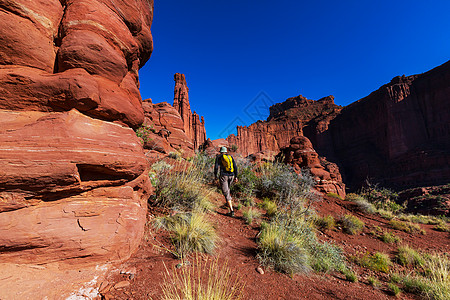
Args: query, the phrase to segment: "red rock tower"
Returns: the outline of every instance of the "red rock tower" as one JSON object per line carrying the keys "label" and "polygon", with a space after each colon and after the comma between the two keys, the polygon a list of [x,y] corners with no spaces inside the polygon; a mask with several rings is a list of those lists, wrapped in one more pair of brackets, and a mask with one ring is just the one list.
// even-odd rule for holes
{"label": "red rock tower", "polygon": [[184,129],[185,133],[192,141],[194,145],[194,149],[198,149],[206,140],[206,133],[204,120],[203,115],[201,118],[196,112],[192,113],[190,106],[189,99],[189,91],[184,74],[176,73],[174,77],[175,82],[173,107],[178,111],[184,123]]}

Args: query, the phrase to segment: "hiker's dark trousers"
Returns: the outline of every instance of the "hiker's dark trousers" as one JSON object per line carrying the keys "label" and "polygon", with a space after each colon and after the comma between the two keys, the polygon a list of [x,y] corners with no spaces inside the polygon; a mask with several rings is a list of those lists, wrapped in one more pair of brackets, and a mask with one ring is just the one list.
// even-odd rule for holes
{"label": "hiker's dark trousers", "polygon": [[232,183],[234,179],[234,175],[229,175],[221,174],[219,178],[220,185],[223,193],[227,202],[231,202],[232,200],[230,192],[230,188]]}

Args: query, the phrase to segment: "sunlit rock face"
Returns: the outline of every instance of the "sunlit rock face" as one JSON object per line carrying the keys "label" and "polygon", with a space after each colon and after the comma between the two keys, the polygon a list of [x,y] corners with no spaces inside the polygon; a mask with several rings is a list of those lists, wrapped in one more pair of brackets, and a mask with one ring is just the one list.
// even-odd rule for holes
{"label": "sunlit rock face", "polygon": [[153,46],[150,30],[153,13],[153,0],[17,0],[13,1],[0,1],[0,221],[0,259],[2,263],[44,263],[58,261],[93,263],[126,259],[135,251],[142,237],[145,221],[147,199],[151,188],[147,173],[148,164],[140,141],[133,130],[143,124],[144,116],[139,89],[138,69],[150,58]]}

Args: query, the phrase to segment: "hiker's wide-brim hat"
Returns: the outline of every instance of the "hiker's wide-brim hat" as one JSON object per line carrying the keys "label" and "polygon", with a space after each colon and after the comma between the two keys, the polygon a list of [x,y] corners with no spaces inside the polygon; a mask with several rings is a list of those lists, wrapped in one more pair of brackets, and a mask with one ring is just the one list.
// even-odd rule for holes
{"label": "hiker's wide-brim hat", "polygon": [[221,147],[220,152],[221,153],[226,153],[227,152],[227,148],[225,147]]}

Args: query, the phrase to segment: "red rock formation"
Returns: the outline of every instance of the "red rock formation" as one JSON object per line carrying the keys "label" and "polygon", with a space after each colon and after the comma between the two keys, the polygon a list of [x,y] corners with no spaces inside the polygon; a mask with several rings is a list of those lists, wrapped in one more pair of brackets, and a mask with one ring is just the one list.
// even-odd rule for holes
{"label": "red rock formation", "polygon": [[399,188],[446,184],[450,181],[450,61],[438,67],[421,75],[397,77],[368,96],[344,108],[339,116],[332,120],[326,133],[327,137],[318,134],[317,151],[338,162],[345,177],[346,183],[352,186],[359,186],[367,179],[388,186]]}
{"label": "red rock formation", "polygon": [[147,170],[148,164],[138,138],[130,127],[136,128],[142,124],[144,117],[138,85],[138,70],[148,59],[152,51],[152,38],[150,31],[153,9],[153,0],[124,1],[96,0],[45,0],[24,1],[20,0],[0,2],[0,233],[0,259],[2,263],[42,263],[65,260],[73,262],[101,262],[127,259],[139,245],[143,232],[149,188]]}
{"label": "red rock formation", "polygon": [[199,116],[196,112],[192,113],[190,106],[189,99],[189,90],[187,86],[185,76],[184,74],[176,73],[174,77],[175,82],[173,107],[178,111],[183,121],[184,125],[184,131],[187,136],[192,140],[194,145],[194,149],[198,149],[199,147],[203,145],[206,140],[206,134],[204,118],[201,116],[201,121]]}
{"label": "red rock formation", "polygon": [[[146,125],[153,129],[153,133],[149,134],[152,140],[152,144],[143,146],[147,149],[167,154],[171,152],[180,151],[186,156],[191,156],[194,152],[194,145],[192,140],[186,134],[184,130],[184,124],[180,115],[176,109],[166,102],[155,104],[151,103],[151,99],[148,99],[143,102],[143,106],[145,114],[145,118],[144,125]],[[161,130],[167,130],[167,136],[159,134]]]}
{"label": "red rock formation", "polygon": [[327,193],[335,193],[345,198],[345,185],[342,180],[339,170],[336,164],[329,162],[324,158],[318,155],[309,139],[303,136],[299,136],[291,139],[289,146],[281,149],[283,155],[286,163],[291,164],[296,172],[300,172],[302,168],[309,170],[317,182],[316,187],[319,191]]}
{"label": "red rock formation", "polygon": [[259,121],[249,126],[237,126],[237,136],[231,134],[227,139],[230,145],[236,145],[239,152],[245,156],[262,151],[270,151],[279,152],[281,148],[289,146],[289,141],[296,136],[303,135],[303,131],[320,132],[326,131],[329,123],[340,111],[341,107],[334,104],[334,98],[330,96],[321,99],[317,101],[307,99],[301,95],[297,97],[289,98],[284,102],[270,107],[270,115],[266,121]]}

